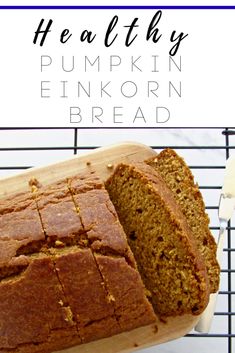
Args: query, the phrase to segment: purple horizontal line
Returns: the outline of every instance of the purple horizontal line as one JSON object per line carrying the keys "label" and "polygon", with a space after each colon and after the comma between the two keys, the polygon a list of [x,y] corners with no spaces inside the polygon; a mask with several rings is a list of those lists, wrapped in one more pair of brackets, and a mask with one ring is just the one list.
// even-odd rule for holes
{"label": "purple horizontal line", "polygon": [[235,5],[177,5],[157,5],[159,6],[153,5],[112,5],[114,6],[108,5],[106,6],[104,5],[50,5],[1,5],[0,10],[15,10],[13,9],[22,10],[39,10],[43,9],[48,10],[52,9],[53,10],[64,10],[68,9],[68,10],[72,9],[85,10],[93,9],[98,10],[107,10],[111,9],[126,10],[130,9],[131,10],[135,9],[140,10],[147,9],[145,10],[158,9],[171,9],[188,10],[186,9],[193,10],[226,10],[235,9]]}

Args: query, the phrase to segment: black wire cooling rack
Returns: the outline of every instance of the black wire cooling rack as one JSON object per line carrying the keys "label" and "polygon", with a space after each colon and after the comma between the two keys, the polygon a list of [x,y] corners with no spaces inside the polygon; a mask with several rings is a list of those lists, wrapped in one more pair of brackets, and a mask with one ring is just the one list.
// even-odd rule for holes
{"label": "black wire cooling rack", "polygon": [[[121,141],[124,135],[126,140],[138,141],[140,134],[144,132],[147,137],[150,132],[154,137],[154,141],[158,141],[160,136],[164,133],[172,132],[180,135],[182,132],[190,137],[195,135],[196,143],[191,144],[189,139],[187,143],[180,143],[180,139],[176,145],[171,145],[171,138],[166,139],[164,143],[152,144],[151,147],[157,151],[166,147],[170,147],[183,152],[199,151],[205,156],[202,160],[203,163],[198,163],[190,166],[194,174],[199,171],[207,175],[210,171],[212,173],[206,185],[199,182],[199,186],[203,193],[210,192],[219,194],[223,183],[215,184],[212,180],[219,170],[224,170],[226,160],[231,154],[235,154],[235,128],[216,128],[208,129],[215,137],[219,137],[220,144],[216,143],[200,144],[200,135],[204,133],[205,129],[201,128],[168,129],[164,128],[116,128],[111,128],[0,128],[0,177],[4,177],[40,164],[47,164],[47,153],[51,155],[56,154],[56,159],[62,159],[91,150],[103,145],[109,136],[108,140],[111,144],[113,135]],[[171,350],[164,350],[152,348],[145,352],[188,352],[195,353],[200,349],[201,353],[208,352],[224,352],[233,353],[235,333],[235,279],[234,275],[235,271],[235,226],[232,225],[233,221],[229,221],[227,226],[226,239],[224,251],[224,263],[222,267],[221,274],[223,277],[223,287],[220,288],[218,302],[221,297],[226,304],[218,306],[215,313],[215,318],[219,324],[217,329],[216,327],[208,334],[200,334],[193,331],[184,337],[185,345],[191,344],[189,350],[182,349],[183,346],[177,346],[177,341],[173,342],[170,347]],[[213,150],[219,151],[220,156],[223,156],[222,162],[211,163],[206,152]],[[217,198],[213,204],[206,204],[206,208],[209,213],[218,210]],[[26,138],[24,145],[24,135],[40,136],[40,143],[35,143],[34,139],[30,139],[30,146]],[[219,230],[219,223],[213,224],[213,220],[210,229],[216,234]],[[99,141],[103,141],[98,145],[95,145],[95,141],[94,136],[99,136]],[[222,340],[218,346],[220,350],[215,350],[213,347],[217,346],[218,339]],[[16,135],[21,135],[21,141],[18,145]],[[21,152],[25,152],[23,158],[18,158]],[[35,155],[35,159],[27,157],[29,153],[31,157]],[[45,141],[52,141],[52,142],[45,145]],[[200,345],[195,344],[200,340]],[[47,140],[44,138],[47,133]],[[62,137],[66,135],[66,140]],[[33,159],[37,163],[32,163]],[[84,132],[87,132],[84,138]]]}

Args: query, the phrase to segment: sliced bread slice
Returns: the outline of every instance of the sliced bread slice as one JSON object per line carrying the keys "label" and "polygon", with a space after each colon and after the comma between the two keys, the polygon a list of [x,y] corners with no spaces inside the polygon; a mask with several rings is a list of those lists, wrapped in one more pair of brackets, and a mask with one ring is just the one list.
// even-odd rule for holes
{"label": "sliced bread slice", "polygon": [[119,216],[120,221],[127,235],[129,244],[133,252],[143,281],[149,293],[150,299],[156,312],[161,316],[174,316],[188,313],[193,314],[200,314],[205,308],[208,302],[209,290],[207,275],[204,262],[197,248],[193,237],[185,219],[178,206],[172,194],[159,174],[150,167],[144,163],[136,163],[135,165],[123,164],[118,165],[111,177],[107,180],[106,185],[107,190]]}
{"label": "sliced bread slice", "polygon": [[209,229],[209,218],[205,211],[205,205],[200,191],[197,184],[195,184],[193,176],[190,169],[185,162],[174,150],[167,148],[162,151],[157,156],[145,161],[159,173],[169,188],[172,192],[177,203],[180,207],[195,238],[197,246],[205,262],[207,270],[210,287],[210,292],[212,293],[217,291],[219,286],[220,269],[216,257],[216,243]]}

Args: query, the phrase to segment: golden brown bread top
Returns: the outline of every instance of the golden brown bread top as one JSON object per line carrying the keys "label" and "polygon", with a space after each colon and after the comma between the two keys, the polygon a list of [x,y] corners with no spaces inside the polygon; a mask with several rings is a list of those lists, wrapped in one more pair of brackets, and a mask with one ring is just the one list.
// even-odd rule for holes
{"label": "golden brown bread top", "polygon": [[11,197],[3,200],[1,200],[0,221],[0,239],[13,239],[20,240],[24,239],[39,240],[44,240],[44,235],[42,231],[39,217],[36,206],[32,197],[30,193],[26,193],[15,196],[16,198]]}
{"label": "golden brown bread top", "polygon": [[55,267],[61,283],[63,283],[63,288],[66,299],[70,305],[71,311],[76,319],[79,332],[83,342],[100,338],[101,332],[103,337],[112,335],[120,331],[120,328],[114,314],[114,308],[104,287],[101,274],[94,260],[92,252],[90,249],[84,249],[80,250],[74,250],[74,252],[62,254],[55,259]]}
{"label": "golden brown bread top", "polygon": [[118,317],[118,321],[122,331],[125,331],[133,329],[133,322],[135,327],[146,325],[155,321],[155,315],[151,306],[145,295],[142,294],[146,291],[145,290],[139,274],[135,269],[128,265],[124,258],[118,257],[104,256],[96,253],[96,260],[98,264],[108,288],[110,296],[110,300],[113,302],[116,316]]}
{"label": "golden brown bread top", "polygon": [[66,180],[65,180],[48,187],[44,187],[38,190],[34,190],[34,195],[38,210],[42,223],[43,229],[46,235],[47,243],[55,243],[56,240],[62,241],[66,244],[70,244],[76,242],[81,244],[79,245],[85,245],[82,241],[82,234],[85,233],[76,209]]}
{"label": "golden brown bread top", "polygon": [[[0,201],[0,242],[2,245],[0,248],[1,258],[0,262],[9,261],[11,257],[17,256],[26,252],[36,252],[44,246],[50,245],[55,246],[55,241],[60,240],[70,245],[76,242],[81,246],[91,246],[94,250],[106,252],[108,251],[129,257],[129,261],[134,263],[132,256],[129,252],[128,245],[123,231],[117,220],[117,216],[114,208],[102,183],[96,175],[90,174],[86,179],[84,175],[63,180],[48,186],[38,188],[34,187],[31,192],[22,193]],[[83,224],[78,214],[79,212],[84,219]],[[75,202],[79,203],[79,207],[76,207]],[[84,241],[86,237],[89,241]]]}
{"label": "golden brown bread top", "polygon": [[[40,218],[33,198],[30,192],[18,194],[4,199],[0,201],[0,268],[5,266],[12,267],[22,265],[22,260],[25,264],[25,259],[22,255],[21,249],[24,248],[33,241],[40,243],[45,241],[45,236],[41,226]],[[0,279],[4,273],[0,269]]]}
{"label": "golden brown bread top", "polygon": [[32,205],[33,205],[33,198],[30,192],[31,191],[27,192],[22,192],[9,196],[6,197],[0,200],[0,215],[7,213],[15,212],[20,211],[26,209]]}
{"label": "golden brown bread top", "polygon": [[[30,182],[31,192],[17,196],[18,204],[13,197],[0,201],[2,212],[0,221],[11,214],[10,224],[2,223],[6,236],[0,239],[0,255],[2,259],[0,266],[0,298],[2,302],[0,306],[0,351],[8,348],[18,352],[46,352],[112,335],[125,330],[125,325],[118,322],[128,320],[128,329],[155,322],[155,316],[150,303],[146,300],[142,283],[122,228],[104,186],[96,176],[92,174],[86,177],[78,176],[64,180],[48,186],[40,186],[40,182]],[[120,270],[124,279],[126,273],[130,273],[128,286],[140,288],[138,294],[129,292],[129,299],[133,304],[131,311],[126,312],[125,303],[122,303],[123,294],[107,283],[109,275],[104,279],[100,262],[102,258],[108,265],[107,271],[113,276],[112,265],[117,262],[123,263]],[[23,222],[16,239],[14,228],[24,217],[29,217],[31,223]],[[139,316],[138,305],[141,301],[145,313],[135,320]],[[34,234],[35,219],[40,230]],[[22,297],[18,304],[16,299],[18,294]],[[116,314],[115,301],[119,304]],[[29,313],[23,317],[23,313],[28,309]],[[132,313],[132,320],[126,316]],[[14,322],[14,329],[9,331]],[[14,305],[9,305],[13,299]],[[8,295],[4,300],[7,291]]]}
{"label": "golden brown bread top", "polygon": [[35,259],[30,263],[26,270],[16,277],[3,280],[0,286],[0,320],[1,324],[0,347],[9,348],[16,348],[17,345],[25,343],[31,343],[38,344],[47,340],[51,331],[63,328],[73,328],[75,325],[68,314],[70,309],[65,305],[60,303],[65,303],[65,299],[62,291],[59,285],[52,261],[49,257]]}
{"label": "golden brown bread top", "polygon": [[107,191],[103,189],[91,190],[84,194],[75,194],[74,199],[83,223],[84,229],[86,229],[88,239],[91,245],[91,248],[95,251],[110,254],[114,254],[126,257],[128,262],[135,266],[133,257],[129,250],[129,248],[125,234],[118,220],[116,212],[109,198]]}

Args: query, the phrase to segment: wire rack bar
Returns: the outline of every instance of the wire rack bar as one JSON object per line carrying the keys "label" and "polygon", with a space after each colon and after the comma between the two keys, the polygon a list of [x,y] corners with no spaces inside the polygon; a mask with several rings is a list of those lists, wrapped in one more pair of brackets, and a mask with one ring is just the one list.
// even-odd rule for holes
{"label": "wire rack bar", "polygon": [[[229,271],[228,272],[228,291],[232,292],[232,279],[231,275],[232,271],[231,264],[231,252],[227,252],[228,270],[231,270]],[[230,142],[229,138],[230,134],[226,133],[225,136],[226,155],[226,159],[228,159],[230,155]],[[228,334],[231,335],[232,333],[232,319],[231,315],[228,315]],[[227,229],[227,240],[228,248],[231,248],[231,229]],[[228,294],[228,312],[232,312],[232,298],[231,294]],[[228,339],[228,352],[232,352],[232,339],[230,336]],[[231,221],[229,221],[227,226],[231,227]],[[228,128],[224,130],[228,132]]]}
{"label": "wire rack bar", "polygon": [[[145,126],[141,127],[133,126],[117,126],[119,127],[112,126],[108,127],[98,126],[90,127],[92,126],[84,127],[86,126],[80,127],[76,129],[81,130],[153,130],[151,129],[160,130],[207,130],[205,129],[214,130],[222,130],[222,134],[225,135],[235,135],[235,127],[202,127],[172,127],[150,126]],[[76,128],[72,127],[42,127],[38,126],[40,127],[0,127],[0,131],[8,130],[62,130],[73,130]]]}
{"label": "wire rack bar", "polygon": [[78,147],[78,130],[76,127],[74,130],[74,144],[73,148],[74,152],[74,155],[76,155],[78,150],[77,145]]}
{"label": "wire rack bar", "polygon": [[[73,145],[75,146],[48,146],[28,147],[29,146],[21,147],[2,147],[0,148],[0,152],[7,151],[40,151],[65,150],[77,150],[75,151],[82,150],[93,150],[102,146],[79,146]],[[168,146],[168,147],[172,149],[193,150],[203,149],[208,150],[215,149],[224,150],[228,151],[226,146]],[[162,145],[163,146],[149,146],[153,149],[156,150],[160,150],[165,148],[166,146]],[[229,149],[235,149],[235,144],[234,146],[230,146]]]}
{"label": "wire rack bar", "polygon": [[[213,338],[228,338],[229,341],[230,339],[231,338],[235,338],[235,334],[216,334],[218,333],[214,334],[203,334],[200,333],[196,334],[188,334],[185,336],[183,337],[196,337]],[[228,351],[228,353],[233,353],[232,351]]]}

